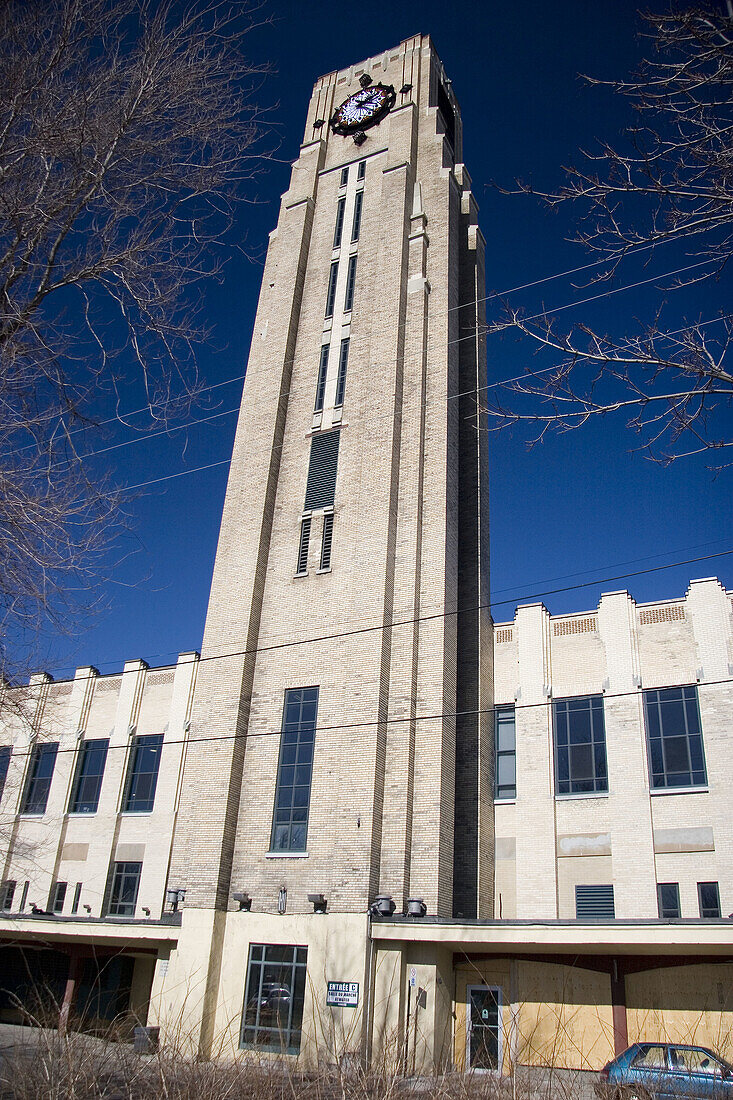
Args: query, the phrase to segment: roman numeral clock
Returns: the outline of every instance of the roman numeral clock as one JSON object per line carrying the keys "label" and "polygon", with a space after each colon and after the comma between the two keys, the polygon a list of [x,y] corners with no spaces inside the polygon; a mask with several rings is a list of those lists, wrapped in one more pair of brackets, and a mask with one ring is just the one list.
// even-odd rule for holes
{"label": "roman numeral clock", "polygon": [[393,86],[387,86],[380,83],[374,84],[370,76],[365,73],[360,78],[361,88],[350,96],[335,110],[330,122],[331,129],[336,134],[353,137],[355,143],[360,146],[366,139],[365,130],[381,122],[395,104],[396,94]]}

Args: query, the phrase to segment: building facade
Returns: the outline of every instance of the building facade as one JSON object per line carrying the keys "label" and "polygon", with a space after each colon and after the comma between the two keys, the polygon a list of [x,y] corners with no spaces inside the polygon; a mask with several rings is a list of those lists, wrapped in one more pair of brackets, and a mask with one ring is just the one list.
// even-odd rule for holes
{"label": "building facade", "polygon": [[594,613],[553,618],[541,604],[519,608],[513,623],[494,626],[489,613],[486,431],[482,430],[484,243],[461,151],[461,112],[430,39],[419,36],[378,57],[316,81],[303,140],[268,251],[237,430],[201,654],[182,654],[174,669],[153,669],[132,661],[114,678],[84,668],[65,684],[36,676],[26,692],[9,693],[0,759],[3,878],[0,934],[8,988],[0,1013],[29,996],[29,971],[56,990],[63,1014],[131,1017],[174,1033],[200,1052],[282,1051],[309,1063],[350,1053],[426,1071],[549,1063],[595,1068],[634,1037],[695,1035],[718,1045],[733,1021],[732,926],[723,918],[733,906],[733,831],[726,808],[733,644],[730,597],[715,580],[695,581],[680,601],[638,607],[626,592],[605,595]]}

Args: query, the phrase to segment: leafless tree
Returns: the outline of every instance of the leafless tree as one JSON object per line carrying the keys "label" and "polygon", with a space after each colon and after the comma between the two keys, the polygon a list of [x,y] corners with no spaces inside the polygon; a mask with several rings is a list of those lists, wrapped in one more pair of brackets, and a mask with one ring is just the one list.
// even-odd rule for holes
{"label": "leafless tree", "polygon": [[[263,69],[248,63],[241,52],[242,37],[254,14],[247,0],[6,0],[0,6],[0,635],[12,629],[33,633],[43,621],[63,626],[87,596],[91,580],[121,518],[121,499],[113,484],[89,473],[82,456],[104,394],[122,420],[130,394],[143,395],[148,428],[184,411],[197,388],[193,345],[207,334],[195,307],[200,284],[217,274],[235,211],[260,163],[263,120],[255,101]],[[13,673],[13,664],[5,651],[0,672]]]}
{"label": "leafless tree", "polygon": [[[718,3],[645,18],[656,52],[634,79],[609,85],[629,100],[639,119],[623,150],[604,143],[597,154],[586,154],[584,166],[568,169],[566,184],[557,192],[540,196],[553,206],[570,203],[582,211],[577,239],[600,261],[595,284],[609,282],[627,258],[638,253],[653,258],[662,243],[678,241],[688,254],[676,278],[645,278],[672,293],[703,279],[723,279],[733,248],[733,11]],[[511,307],[492,331],[516,329],[553,354],[552,368],[532,371],[509,387],[515,395],[488,404],[496,426],[517,423],[528,426],[536,441],[550,429],[571,430],[599,415],[622,410],[650,456],[664,463],[699,452],[714,452],[712,465],[721,466],[731,445],[730,412],[733,384],[730,351],[733,328],[728,310],[713,318],[697,319],[670,332],[661,308],[639,330],[622,338],[600,332],[581,322],[566,330],[550,312],[530,317]]]}

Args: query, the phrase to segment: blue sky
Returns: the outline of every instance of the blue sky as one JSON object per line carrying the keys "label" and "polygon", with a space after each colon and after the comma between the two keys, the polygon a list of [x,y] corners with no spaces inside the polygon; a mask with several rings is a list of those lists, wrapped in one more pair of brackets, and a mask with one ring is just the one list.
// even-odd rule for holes
{"label": "blue sky", "polygon": [[[215,417],[153,440],[145,437],[94,459],[123,486],[181,474],[130,494],[124,553],[101,590],[99,609],[82,630],[44,640],[41,663],[59,678],[88,663],[112,673],[127,659],[142,657],[156,665],[174,661],[178,652],[200,647],[233,433],[267,239],[300,142],[311,85],[319,75],[375,55],[414,33],[430,33],[451,78],[464,116],[464,159],[471,174],[487,246],[487,291],[503,292],[543,279],[536,287],[505,296],[531,313],[544,306],[565,306],[599,292],[581,275],[547,279],[587,262],[587,253],[572,241],[571,211],[550,212],[532,197],[501,194],[491,183],[510,188],[516,176],[548,190],[562,183],[562,169],[601,138],[616,143],[631,117],[625,104],[606,89],[587,88],[578,73],[608,80],[628,73],[640,56],[642,24],[629,0],[590,4],[581,0],[527,0],[522,5],[402,1],[399,5],[326,4],[283,0],[261,11],[273,18],[251,32],[246,46],[254,62],[271,62],[274,70],[258,94],[278,134],[279,149],[265,166],[236,229],[249,255],[234,251],[221,284],[208,287],[203,308],[213,327],[213,342],[198,355],[203,381],[219,385],[193,418]],[[492,582],[496,621],[510,620],[519,601],[542,598],[553,614],[594,607],[601,592],[627,587],[640,602],[683,595],[690,578],[715,575],[733,587],[733,555],[660,570],[655,567],[732,550],[731,473],[710,474],[705,455],[681,460],[666,469],[645,457],[619,414],[528,448],[523,434],[511,429],[491,436],[491,513]],[[635,331],[635,319],[651,316],[663,299],[671,328],[689,317],[712,317],[732,299],[728,280],[669,295],[652,284],[561,312],[565,321],[585,321],[621,338]],[[488,372],[490,383],[540,365],[527,343],[507,334],[488,339]],[[680,249],[667,257],[660,251],[647,266],[621,270],[613,288],[663,273],[690,261]],[[98,446],[127,442],[131,435],[121,426]],[[603,580],[642,570],[655,570],[633,578]]]}

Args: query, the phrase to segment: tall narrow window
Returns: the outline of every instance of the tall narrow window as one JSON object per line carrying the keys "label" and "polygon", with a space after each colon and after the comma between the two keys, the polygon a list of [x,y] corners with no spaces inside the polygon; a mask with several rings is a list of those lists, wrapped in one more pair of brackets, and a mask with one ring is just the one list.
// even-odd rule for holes
{"label": "tall narrow window", "polygon": [[48,906],[49,911],[56,914],[62,914],[67,890],[67,882],[57,882],[52,885]]}
{"label": "tall narrow window", "polygon": [[356,275],[357,255],[352,255],[349,259],[346,290],[344,307],[345,311],[351,311],[353,307],[355,284]]}
{"label": "tall narrow window", "polygon": [[109,915],[126,916],[134,916],[141,876],[142,862],[115,862],[112,869],[110,895],[107,911]]}
{"label": "tall narrow window", "polygon": [[305,995],[307,960],[307,948],[300,946],[251,944],[247,972],[245,1000],[239,1046],[293,1054],[299,1053],[301,1042],[301,1028]]}
{"label": "tall narrow window", "polygon": [[329,356],[329,344],[324,344],[321,348],[314,411],[319,412],[323,410],[325,391],[327,376]]}
{"label": "tall narrow window", "polygon": [[58,743],[35,744],[31,754],[28,775],[21,805],[21,814],[45,814],[58,748]]}
{"label": "tall narrow window", "polygon": [[97,811],[108,747],[108,739],[91,739],[82,742],[78,757],[75,779],[69,804],[69,813],[93,813]]}
{"label": "tall narrow window", "polygon": [[495,708],[495,799],[512,799],[516,797],[516,748],[515,725],[515,706],[503,706]]}
{"label": "tall narrow window", "polygon": [[75,886],[74,894],[71,909],[71,914],[75,914],[78,912],[82,887],[82,882],[77,882]]}
{"label": "tall narrow window", "polygon": [[324,515],[320,565],[321,570],[329,569],[331,564],[331,555],[333,532],[333,513],[328,513]]}
{"label": "tall narrow window", "polygon": [[300,539],[299,544],[297,563],[296,575],[303,575],[307,573],[308,555],[311,526],[311,517],[304,517],[301,523]]}
{"label": "tall narrow window", "polygon": [[700,917],[705,918],[719,918],[721,915],[721,908],[718,882],[697,882]]}
{"label": "tall narrow window", "polygon": [[649,758],[650,784],[653,789],[706,785],[706,771],[696,686],[692,685],[644,691],[644,698]]}
{"label": "tall narrow window", "polygon": [[136,736],[133,741],[128,769],[125,796],[123,803],[123,812],[152,812],[153,808],[163,741],[163,735],[147,735],[145,736]]}
{"label": "tall narrow window", "polygon": [[366,170],[366,160],[362,160],[364,161],[359,162],[357,180],[361,181],[365,178]]}
{"label": "tall narrow window", "polygon": [[657,887],[658,903],[658,911],[660,919],[672,919],[681,917],[681,913],[679,889],[679,883],[658,883]]}
{"label": "tall narrow window", "polygon": [[271,843],[271,851],[306,851],[307,830],[318,696],[318,687],[286,690],[275,799]]}
{"label": "tall narrow window", "polygon": [[341,341],[337,382],[335,401],[335,407],[339,409],[343,404],[349,351],[349,339],[347,338]]}
{"label": "tall narrow window", "polygon": [[602,696],[588,696],[554,701],[553,708],[555,745],[556,794],[570,794],[596,792],[604,792],[608,790],[603,701]]}
{"label": "tall narrow window", "polygon": [[2,797],[11,759],[11,746],[0,746],[0,800]]}
{"label": "tall narrow window", "polygon": [[343,197],[338,200],[335,229],[334,233],[333,248],[337,248],[341,245],[342,239],[345,211],[346,199],[347,198]]}
{"label": "tall narrow window", "polygon": [[334,312],[336,291],[338,268],[338,262],[333,262],[330,267],[329,279],[325,314],[326,318],[332,317]]}
{"label": "tall narrow window", "polygon": [[348,178],[349,166],[342,167],[340,178],[340,186],[343,187],[347,186]]}
{"label": "tall narrow window", "polygon": [[24,911],[25,907],[30,886],[30,880],[25,880],[21,893],[21,898],[19,907],[19,911],[22,912]]}
{"label": "tall narrow window", "polygon": [[10,911],[12,907],[16,886],[16,880],[5,880],[0,885],[0,908],[3,911]]}
{"label": "tall narrow window", "polygon": [[355,201],[351,241],[355,242],[359,240],[363,200],[363,189],[356,192]]}

